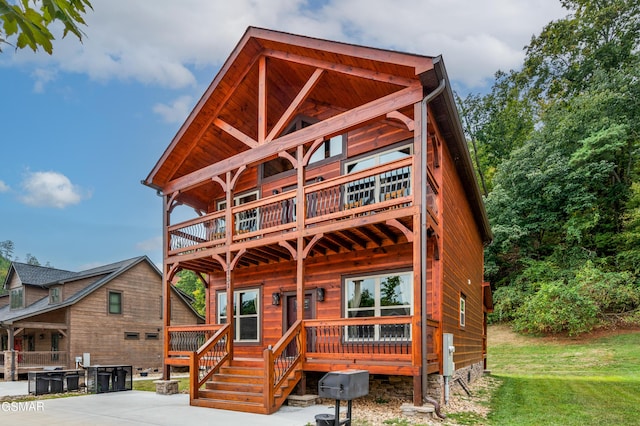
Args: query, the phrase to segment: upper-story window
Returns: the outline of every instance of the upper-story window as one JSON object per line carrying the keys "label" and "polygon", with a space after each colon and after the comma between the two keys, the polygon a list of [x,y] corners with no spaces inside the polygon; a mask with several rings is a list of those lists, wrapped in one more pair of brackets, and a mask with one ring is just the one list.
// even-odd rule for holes
{"label": "upper-story window", "polygon": [[49,288],[49,303],[52,304],[59,303],[61,300],[61,288],[58,286],[54,287]]}
{"label": "upper-story window", "polygon": [[16,309],[23,308],[24,306],[24,291],[22,287],[16,289],[12,289],[10,293],[10,309]]}
{"label": "upper-story window", "polygon": [[108,293],[108,314],[122,314],[122,292],[110,291]]}
{"label": "upper-story window", "polygon": [[[259,209],[251,209],[237,213],[236,212],[235,221],[235,232],[237,233],[250,232],[258,229],[259,215]],[[259,199],[259,191],[252,191],[234,197],[234,206],[236,206],[255,201]],[[226,227],[226,223],[225,218],[219,218],[214,225],[214,231],[220,234],[224,234]],[[218,205],[217,207],[219,211],[226,209],[226,200],[218,201]]]}
{"label": "upper-story window", "polygon": [[[324,141],[322,145],[313,153],[309,161],[309,165],[317,163],[329,158],[336,157],[343,154],[346,135],[338,135]],[[278,157],[261,164],[261,175],[262,179],[267,179],[285,172],[293,170],[293,166],[290,161],[280,157]],[[281,135],[285,135],[296,131],[314,124],[317,120],[306,117],[298,116],[292,123]],[[292,150],[288,153],[296,158],[296,150]]]}
{"label": "upper-story window", "polygon": [[[350,208],[362,206],[410,195],[411,191],[411,169],[407,166],[376,175],[363,178],[345,185],[344,204]],[[405,144],[390,149],[367,155],[345,163],[344,168],[345,174],[354,173],[412,156],[412,144]]]}

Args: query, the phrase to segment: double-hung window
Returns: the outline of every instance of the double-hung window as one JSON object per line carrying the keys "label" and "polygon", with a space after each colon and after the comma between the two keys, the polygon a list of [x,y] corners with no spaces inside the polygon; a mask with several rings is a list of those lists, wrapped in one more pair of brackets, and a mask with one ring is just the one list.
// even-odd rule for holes
{"label": "double-hung window", "polygon": [[[401,272],[346,278],[344,287],[345,295],[345,310],[347,318],[402,316],[411,315],[413,300],[412,288],[413,274],[410,270],[406,272]],[[376,341],[386,341],[409,340],[411,336],[409,324],[379,324],[375,325],[356,325],[347,327],[347,340]]]}
{"label": "double-hung window", "polygon": [[[239,342],[258,342],[260,338],[260,292],[258,289],[246,289],[234,291],[233,304],[233,312],[235,331],[234,341]],[[228,322],[228,316],[227,297],[226,292],[219,292],[217,296],[218,305],[217,314],[218,324],[224,324]]]}
{"label": "double-hung window", "polygon": [[16,309],[23,308],[24,306],[24,294],[22,286],[21,288],[13,289],[12,289],[10,293],[10,309]]}
{"label": "double-hung window", "polygon": [[108,314],[122,314],[122,292],[110,291],[108,293]]}

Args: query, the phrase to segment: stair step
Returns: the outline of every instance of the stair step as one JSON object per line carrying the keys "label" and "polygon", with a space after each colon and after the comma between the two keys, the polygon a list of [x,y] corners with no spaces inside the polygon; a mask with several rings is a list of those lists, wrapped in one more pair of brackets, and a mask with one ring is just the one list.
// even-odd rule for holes
{"label": "stair step", "polygon": [[198,406],[210,408],[221,409],[234,411],[264,414],[269,414],[268,410],[265,408],[263,404],[244,402],[220,400],[205,398],[198,398],[200,399],[191,400],[191,406]]}
{"label": "stair step", "polygon": [[230,391],[240,391],[258,393],[262,392],[263,388],[263,384],[241,383],[234,382],[230,382],[208,381],[205,385],[207,390]]}
{"label": "stair step", "polygon": [[255,393],[236,391],[221,391],[204,389],[199,391],[199,397],[214,400],[230,402],[246,402],[251,403],[262,404],[264,400],[262,393]]}
{"label": "stair step", "polygon": [[258,376],[264,376],[264,370],[262,367],[234,366],[224,366],[219,369],[220,374],[229,375],[237,375]]}
{"label": "stair step", "polygon": [[216,374],[212,376],[210,381],[216,383],[223,382],[227,383],[248,384],[264,384],[264,377],[262,376],[233,375],[229,374]]}
{"label": "stair step", "polygon": [[230,366],[235,367],[247,367],[264,368],[264,360],[260,358],[235,358],[230,361]]}

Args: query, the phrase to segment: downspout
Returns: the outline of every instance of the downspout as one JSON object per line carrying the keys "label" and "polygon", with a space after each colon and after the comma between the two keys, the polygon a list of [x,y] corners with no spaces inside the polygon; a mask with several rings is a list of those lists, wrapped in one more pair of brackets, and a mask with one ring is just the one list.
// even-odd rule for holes
{"label": "downspout", "polygon": [[[422,368],[422,389],[423,401],[427,394],[428,387],[427,360],[427,307],[427,278],[426,274],[427,268],[427,200],[426,185],[421,189],[420,210],[420,239],[421,243],[420,247],[421,281],[421,314],[422,334],[421,338]],[[441,94],[446,85],[444,77],[440,82],[437,88],[425,96],[421,102],[421,170],[424,174],[426,183],[427,169],[427,105],[436,97]]]}

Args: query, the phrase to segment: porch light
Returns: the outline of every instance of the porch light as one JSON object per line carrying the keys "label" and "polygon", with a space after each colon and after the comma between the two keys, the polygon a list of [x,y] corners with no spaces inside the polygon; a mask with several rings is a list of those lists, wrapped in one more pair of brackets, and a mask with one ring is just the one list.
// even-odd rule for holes
{"label": "porch light", "polygon": [[325,289],[321,287],[316,288],[316,292],[317,300],[321,302],[324,301],[325,293]]}
{"label": "porch light", "polygon": [[272,293],[272,305],[276,305],[274,306],[280,305],[280,293]]}

